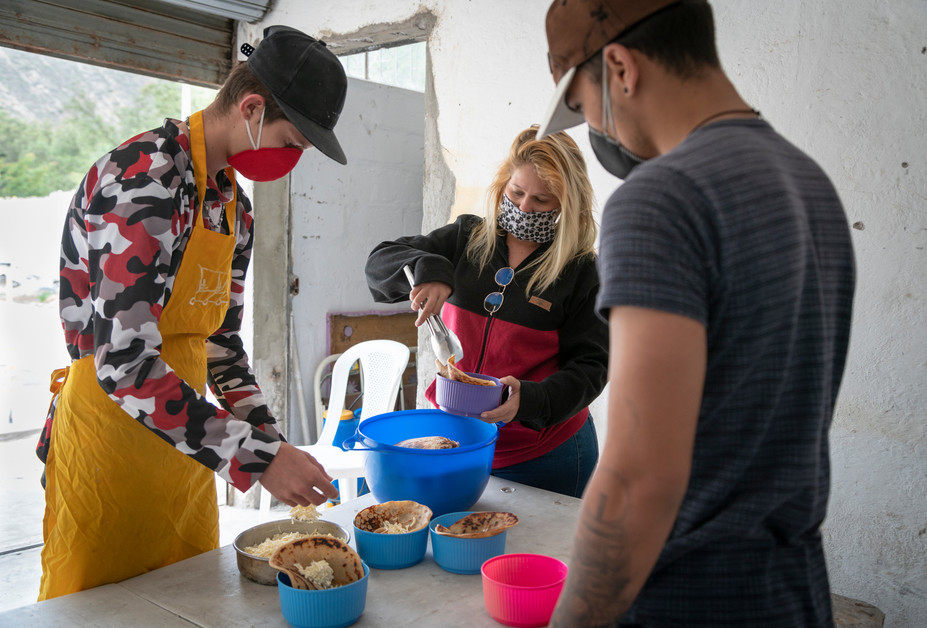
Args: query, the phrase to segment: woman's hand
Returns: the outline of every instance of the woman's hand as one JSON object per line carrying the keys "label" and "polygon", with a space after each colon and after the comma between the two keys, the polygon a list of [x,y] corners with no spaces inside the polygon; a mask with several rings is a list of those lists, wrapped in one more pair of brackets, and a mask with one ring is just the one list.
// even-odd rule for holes
{"label": "woman's hand", "polygon": [[451,286],[445,283],[436,281],[422,283],[413,287],[410,293],[411,307],[414,310],[420,310],[419,315],[415,322],[415,326],[421,326],[427,317],[433,315],[440,315],[441,308],[443,304],[451,294],[452,290]]}
{"label": "woman's hand", "polygon": [[518,410],[520,402],[520,381],[514,377],[507,376],[500,379],[503,385],[508,386],[509,393],[508,398],[504,403],[497,408],[489,411],[484,412],[480,415],[480,419],[489,423],[495,423],[500,421],[506,424],[513,420]]}
{"label": "woman's hand", "polygon": [[322,504],[329,498],[338,498],[338,492],[332,484],[332,479],[312,456],[288,443],[282,443],[277,454],[261,477],[260,484],[280,501],[291,507],[297,505],[304,506]]}

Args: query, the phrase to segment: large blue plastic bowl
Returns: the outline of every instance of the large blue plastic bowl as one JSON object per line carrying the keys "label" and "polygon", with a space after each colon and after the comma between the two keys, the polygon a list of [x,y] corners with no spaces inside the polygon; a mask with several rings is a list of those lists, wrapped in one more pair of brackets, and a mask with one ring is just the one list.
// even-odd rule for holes
{"label": "large blue plastic bowl", "polygon": [[[423,409],[387,413],[369,418],[359,425],[354,436],[345,440],[341,448],[368,450],[365,465],[365,476],[371,491],[378,502],[410,500],[429,506],[434,516],[457,511],[466,511],[477,502],[488,482],[499,428],[495,425],[473,418],[452,415],[440,410]],[[458,442],[460,447],[450,449],[423,450],[394,446],[399,441],[426,436],[443,436]]]}
{"label": "large blue plastic bowl", "polygon": [[345,628],[355,623],[364,612],[369,578],[369,567],[363,563],[364,576],[359,580],[347,585],[331,589],[317,590],[294,589],[291,585],[289,576],[278,572],[277,579],[282,615],[293,628]]}

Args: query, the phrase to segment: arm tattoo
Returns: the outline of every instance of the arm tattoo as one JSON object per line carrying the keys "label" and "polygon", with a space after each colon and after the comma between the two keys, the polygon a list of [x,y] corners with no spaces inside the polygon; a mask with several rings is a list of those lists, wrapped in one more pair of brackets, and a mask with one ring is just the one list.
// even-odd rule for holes
{"label": "arm tattoo", "polygon": [[609,626],[629,608],[634,599],[626,589],[631,581],[627,519],[629,514],[628,481],[624,476],[601,466],[598,472],[607,475],[610,493],[600,492],[588,495],[584,499],[583,508],[570,561],[571,570],[551,625],[556,627],[589,626]]}

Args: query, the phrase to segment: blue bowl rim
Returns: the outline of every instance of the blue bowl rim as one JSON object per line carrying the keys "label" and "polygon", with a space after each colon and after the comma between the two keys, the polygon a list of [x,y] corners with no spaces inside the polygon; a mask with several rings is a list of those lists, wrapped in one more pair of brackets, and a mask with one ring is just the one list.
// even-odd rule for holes
{"label": "blue bowl rim", "polygon": [[356,540],[358,532],[369,535],[376,535],[380,537],[402,537],[407,535],[427,533],[430,527],[431,520],[429,520],[429,524],[422,528],[410,531],[399,533],[382,533],[374,532],[357,527],[352,520],[352,526],[355,532],[355,540]]}
{"label": "blue bowl rim", "polygon": [[[450,413],[439,409],[417,409],[411,410],[397,411],[378,415],[368,418],[358,426],[355,435],[357,442],[372,450],[405,453],[403,454],[434,456],[462,454],[482,449],[492,444],[499,438],[500,428],[498,424],[487,423],[479,419]],[[489,426],[495,427],[495,431],[489,438],[477,443],[451,449],[416,449],[405,447],[398,447],[392,444],[382,443],[371,438],[363,433],[364,427],[376,422],[391,419],[401,415],[409,415],[413,413],[418,417],[425,413],[437,413],[457,420],[468,421]]]}
{"label": "blue bowl rim", "polygon": [[443,543],[469,543],[474,544],[482,542],[487,543],[489,539],[493,539],[500,540],[496,537],[501,537],[504,539],[507,535],[508,529],[503,530],[497,534],[488,537],[468,538],[462,538],[453,536],[443,535],[436,532],[435,528],[439,519],[453,515],[458,516],[452,523],[467,515],[483,511],[470,510],[466,511],[454,511],[433,517],[429,523],[429,534],[431,538],[433,551],[436,540]]}
{"label": "blue bowl rim", "polygon": [[438,536],[445,538],[457,538],[459,537],[440,535],[435,531],[435,527],[437,524],[437,520],[446,517],[453,515],[458,515],[460,516],[451,523],[454,523],[461,518],[474,513],[483,511],[466,510],[464,511],[454,511],[435,516],[432,517],[428,525],[430,532]]}

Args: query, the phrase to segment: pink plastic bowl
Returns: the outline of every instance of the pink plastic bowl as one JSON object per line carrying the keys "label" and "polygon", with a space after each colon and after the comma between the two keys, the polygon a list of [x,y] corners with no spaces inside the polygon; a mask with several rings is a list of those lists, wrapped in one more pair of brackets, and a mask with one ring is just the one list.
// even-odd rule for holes
{"label": "pink plastic bowl", "polygon": [[498,622],[509,626],[524,627],[546,626],[549,622],[567,576],[568,568],[563,561],[545,555],[521,553],[501,555],[487,560],[481,567],[484,602],[491,617]]}

